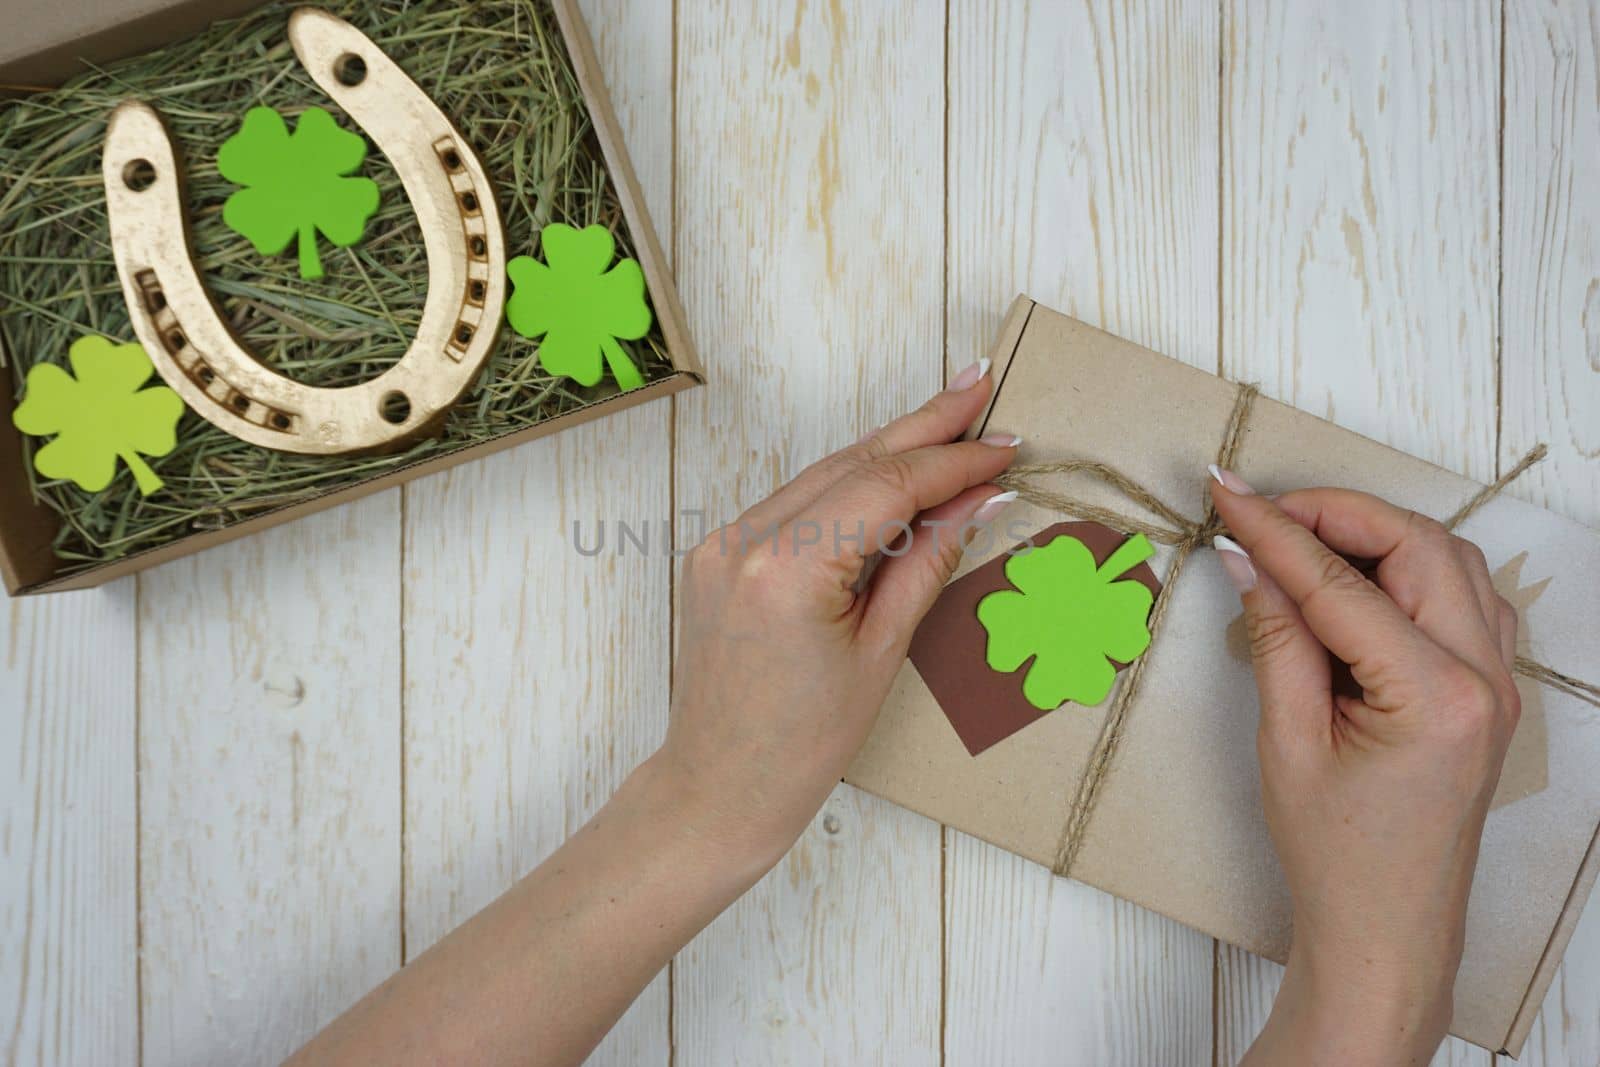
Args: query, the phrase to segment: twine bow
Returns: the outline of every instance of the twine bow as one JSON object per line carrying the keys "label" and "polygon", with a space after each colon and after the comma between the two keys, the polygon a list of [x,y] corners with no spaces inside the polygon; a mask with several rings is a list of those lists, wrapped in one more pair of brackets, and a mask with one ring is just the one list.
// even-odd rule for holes
{"label": "twine bow", "polygon": [[[1084,460],[1016,466],[996,481],[1030,504],[1125,531],[1141,533],[1151,540],[1177,549],[1147,619],[1153,646],[1170,601],[1170,593],[1190,556],[1224,529],[1208,497],[1199,521],[1178,512],[1140,484],[1108,464]],[[1057,875],[1068,876],[1083,845],[1087,826],[1120,743],[1152,649],[1148,648],[1125,671],[1072,800],[1058,843],[1052,868]],[[1101,482],[1160,518],[1159,524],[1047,489],[1033,481],[1041,475],[1082,474]],[[1600,686],[1564,674],[1521,654],[1514,663],[1514,672],[1600,708]],[[1252,384],[1240,384],[1216,460],[1217,466],[1232,469],[1259,390]],[[1547,454],[1547,447],[1541,443],[1492,484],[1481,489],[1442,524],[1452,531]]]}

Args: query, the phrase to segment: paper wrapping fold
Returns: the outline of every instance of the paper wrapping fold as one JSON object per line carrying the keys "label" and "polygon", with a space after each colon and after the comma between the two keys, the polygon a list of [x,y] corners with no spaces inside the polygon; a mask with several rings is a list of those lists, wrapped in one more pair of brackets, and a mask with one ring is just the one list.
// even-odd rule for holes
{"label": "paper wrapping fold", "polygon": [[[1251,671],[1226,638],[1239,603],[1210,550],[1200,552],[1180,574],[1115,757],[1089,821],[1071,876],[1279,962],[1290,944],[1290,903],[1262,815],[1255,744],[1258,709]],[[1524,717],[1485,835],[1469,913],[1466,948],[1456,987],[1452,1033],[1493,1050],[1519,1049],[1583,905],[1600,859],[1590,855],[1600,814],[1600,708],[1521,677]],[[1199,518],[1207,464],[1216,453],[1236,395],[1234,385],[1019,298],[995,345],[997,392],[981,426],[1025,435],[1022,463],[1079,457],[1113,464],[1169,504]],[[969,754],[910,662],[901,669],[872,736],[845,780],[1044,865],[1051,864],[1074,790],[1099,736],[1107,707],[1064,706],[974,757]],[[1457,532],[1481,545],[1503,585],[1519,576],[1521,589],[1552,579],[1523,610],[1521,652],[1564,674],[1600,680],[1600,534],[1502,493],[1471,516]],[[1263,493],[1312,484],[1362,488],[1425,514],[1447,517],[1480,488],[1478,484],[1264,397],[1255,404],[1235,466]],[[1128,514],[1157,519],[1092,481],[1077,476],[1054,487]],[[1005,517],[1032,532],[1063,517],[1018,502]],[[963,561],[962,575],[1004,550],[1010,540],[1000,537]],[[1173,550],[1162,547],[1151,564],[1164,580]]]}

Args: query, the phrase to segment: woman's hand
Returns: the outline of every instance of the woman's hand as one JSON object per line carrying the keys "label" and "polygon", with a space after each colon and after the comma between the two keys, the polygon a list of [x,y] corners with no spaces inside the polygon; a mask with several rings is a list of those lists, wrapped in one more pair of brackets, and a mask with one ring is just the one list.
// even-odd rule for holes
{"label": "woman's hand", "polygon": [[[1234,473],[1214,470],[1213,496],[1219,514],[1238,543],[1218,538],[1219,557],[1243,595],[1261,704],[1258,744],[1267,821],[1294,900],[1294,936],[1284,986],[1247,1063],[1427,1063],[1446,1030],[1463,941],[1467,903],[1483,825],[1521,705],[1512,678],[1517,622],[1513,608],[1494,591],[1482,552],[1429,519],[1358,492],[1325,488],[1291,492],[1272,500],[1257,495]],[[1374,561],[1369,577],[1346,560]]]}
{"label": "woman's hand", "polygon": [[[992,390],[986,362],[968,368],[926,406],[812,467],[691,553],[683,571],[680,646],[668,738],[584,827],[513,888],[350,1009],[296,1055],[295,1064],[448,1063],[566,1065],[581,1062],[654,975],[701,929],[777,862],[819,808],[866,737],[917,625],[958,562],[966,524],[987,519],[1013,497],[986,483],[1015,459],[1018,438],[953,443],[981,411]],[[864,583],[862,573],[879,548],[880,531],[889,552]]]}
{"label": "woman's hand", "polygon": [[[1020,438],[996,434],[979,441],[956,441],[981,412],[993,388],[986,361],[967,368],[925,406],[817,463],[730,525],[713,533],[687,557],[680,588],[681,643],[674,678],[672,718],[664,746],[655,758],[701,805],[709,833],[764,870],[787,850],[821,806],[864,741],[909,646],[912,633],[955,568],[971,524],[988,520],[1015,496],[987,483],[1013,461]],[[885,548],[881,560],[863,582],[865,563]]]}

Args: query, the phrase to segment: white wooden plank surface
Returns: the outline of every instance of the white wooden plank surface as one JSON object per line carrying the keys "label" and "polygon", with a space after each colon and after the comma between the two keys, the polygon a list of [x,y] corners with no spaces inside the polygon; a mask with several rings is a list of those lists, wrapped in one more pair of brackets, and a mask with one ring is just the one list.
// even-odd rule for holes
{"label": "white wooden plank surface", "polygon": [[1284,973],[1282,966],[1229,945],[1218,943],[1216,978],[1216,1064],[1234,1064],[1247,1051],[1267,1021]]}
{"label": "white wooden plank surface", "polygon": [[0,615],[0,749],[6,768],[0,776],[0,1061],[13,1067],[54,1067],[138,1061],[135,730],[136,726],[136,593],[132,578],[104,589],[29,600],[10,600]]}
{"label": "white wooden plank surface", "polygon": [[399,964],[400,755],[399,750],[399,493],[392,491],[140,574],[139,767],[143,1054],[145,1063],[277,1063]]}
{"label": "white wooden plank surface", "polygon": [[[661,528],[671,512],[670,401],[658,401],[406,486],[405,647],[406,955],[412,958],[535,866],[601,806],[631,769],[660,743],[668,701],[671,567]],[[670,248],[672,131],[672,18],[670,6],[643,0],[589,0],[583,6],[657,230]],[[668,976],[655,980],[593,1055],[591,1063],[666,1064],[669,1055]],[[619,520],[651,535],[651,553],[616,555]],[[605,523],[605,553],[587,559],[572,546],[574,522],[591,548]]]}
{"label": "white wooden plank surface", "polygon": [[[530,871],[600,807],[632,767],[658,744],[666,722],[669,561],[664,557],[613,556],[614,528],[604,555],[585,559],[570,545],[571,524],[582,522],[586,544],[593,544],[598,519],[659,522],[669,509],[666,477],[645,458],[668,434],[666,404],[654,404],[415,483],[407,489],[405,754],[406,774],[406,956],[412,958]],[[667,1062],[667,986],[664,977],[653,983],[598,1052],[594,1062]]]}
{"label": "white wooden plank surface", "polygon": [[[1600,208],[1592,187],[1600,168],[1600,8],[1579,0],[1556,3],[1508,2],[1505,12],[1503,247],[1500,461],[1503,469],[1540,440],[1551,445],[1551,457],[1517,483],[1512,492],[1600,528]],[[1600,1063],[1600,906],[1591,899],[1519,1062],[1536,1067]]]}
{"label": "white wooden plank surface", "polygon": [[[1491,479],[1495,470],[1495,374],[1498,190],[1499,5],[1489,0],[1443,5],[1370,0],[1338,5],[1229,0],[1224,4],[1223,137],[1222,368],[1229,377],[1258,380],[1268,394],[1478,479]],[[1219,1063],[1237,1060],[1261,1024],[1282,971],[1225,950],[1219,954]],[[1489,1054],[1452,1038],[1435,1063],[1488,1064]]]}
{"label": "white wooden plank surface", "polygon": [[1053,877],[1048,870],[964,834],[951,831],[947,874],[948,956],[946,1000],[946,1062],[952,1065],[1015,1064],[1025,1065],[1202,1064],[1211,1061],[1213,940],[1166,918],[1075,881]]}
{"label": "white wooden plank surface", "polygon": [[[949,32],[949,368],[954,371],[986,350],[1012,295],[1021,291],[1076,316],[1213,371],[1217,365],[1217,4],[1179,0],[1128,11],[1111,5],[1008,5],[966,0],[952,5]],[[1206,1063],[1211,1058],[1213,942],[1193,930],[1046,871],[966,835],[951,832],[947,868],[946,1050],[948,1063]]]}
{"label": "white wooden plank surface", "polygon": [[[678,270],[691,323],[714,384],[679,399],[675,431],[677,503],[725,522],[812,460],[925,398],[941,383],[943,5],[931,0],[856,5],[786,2],[755,6],[727,1],[678,8]],[[682,953],[675,969],[674,1016],[677,1058],[680,1063],[935,1063],[939,1057],[940,969],[940,831],[932,823],[842,785],[785,862]]]}
{"label": "white wooden plank surface", "polygon": [[1497,231],[1498,5],[1488,0],[1447,4],[1374,0],[1336,5],[1229,0],[1225,7],[1223,288],[1225,373],[1259,380],[1267,393],[1476,479],[1494,474]]}
{"label": "white wooden plank surface", "polygon": [[[952,4],[681,6],[638,0],[584,2],[655,220],[669,243],[676,206],[681,283],[713,388],[604,421],[407,488],[333,513],[148,573],[111,590],[11,603],[1,625],[0,746],[16,763],[0,797],[0,1063],[274,1061],[398,964],[543,858],[653,745],[665,722],[671,562],[654,555],[584,560],[570,549],[570,521],[661,519],[676,504],[726,519],[812,458],[914,403],[981,352],[1017,289],[1191,362],[1220,369],[1352,427],[1482,479],[1544,439],[1553,457],[1514,491],[1592,524],[1600,520],[1600,220],[1583,183],[1600,166],[1599,15],[1583,0],[1505,3],[1504,205],[1498,167],[1500,3],[1219,4],[1173,0],[1147,7]],[[1096,1062],[1207,1062],[1236,1060],[1264,1020],[1281,969],[1221,948],[1211,990],[1211,941],[951,832],[842,786],[791,857],[650,986],[596,1062]],[[1522,1060],[1543,1067],[1600,1062],[1600,909],[1589,908]],[[1452,1042],[1436,1062],[1484,1066],[1489,1056]]]}

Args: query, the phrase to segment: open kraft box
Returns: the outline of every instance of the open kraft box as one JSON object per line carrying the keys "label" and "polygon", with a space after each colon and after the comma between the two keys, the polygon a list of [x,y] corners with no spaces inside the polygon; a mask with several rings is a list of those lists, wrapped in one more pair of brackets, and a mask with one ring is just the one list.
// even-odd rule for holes
{"label": "open kraft box", "polygon": [[[869,739],[845,781],[1010,851],[1264,957],[1284,961],[1292,932],[1291,902],[1263,818],[1256,748],[1257,698],[1236,595],[1209,548],[1197,549],[1173,579],[1174,546],[1159,545],[1149,563],[1170,597],[1124,719],[1108,727],[1122,680],[1102,704],[1011,714],[1023,672],[1004,674],[985,665],[985,635],[973,616],[973,598],[989,590],[993,565],[1014,544],[1071,516],[1026,500],[1008,506],[1006,529],[975,538],[953,581],[920,629]],[[1522,715],[1488,818],[1471,901],[1464,958],[1456,986],[1451,1032],[1488,1049],[1516,1054],[1529,1032],[1599,872],[1600,701],[1530,677],[1534,662],[1591,685],[1600,682],[1600,604],[1600,534],[1501,492],[1469,515],[1457,529],[1485,550],[1499,592],[1519,606]],[[996,384],[990,406],[973,430],[1023,434],[1022,466],[1081,460],[1110,465],[1190,521],[1196,521],[1241,387],[1018,297],[991,352]],[[1231,466],[1262,493],[1320,484],[1359,488],[1439,518],[1451,515],[1481,488],[1467,479],[1262,396],[1250,407]],[[1040,473],[1026,484],[1154,527],[1172,524],[1086,474]],[[1096,792],[1082,793],[1110,735],[1117,738]],[[1115,533],[1106,556],[1133,526]]]}
{"label": "open kraft box", "polygon": [[[221,528],[197,529],[170,541],[62,574],[63,561],[52,548],[62,519],[33,496],[22,437],[11,421],[17,402],[11,388],[0,389],[0,573],[10,594],[21,595],[91,587],[414,479],[702,383],[705,377],[688,334],[677,292],[627,153],[588,32],[574,0],[547,0],[553,13],[636,258],[639,263],[670,368],[638,388],[599,398],[486,439],[392,466],[378,474],[230,522]],[[216,21],[269,6],[266,0],[24,0],[24,12],[9,21],[7,36],[0,43],[0,93],[10,97],[51,88],[91,66],[145,53],[196,34]],[[286,21],[293,4],[280,3]],[[306,102],[329,108],[330,101],[319,99]]]}

